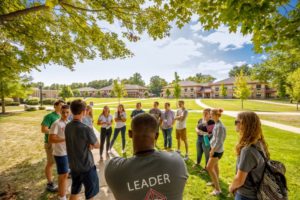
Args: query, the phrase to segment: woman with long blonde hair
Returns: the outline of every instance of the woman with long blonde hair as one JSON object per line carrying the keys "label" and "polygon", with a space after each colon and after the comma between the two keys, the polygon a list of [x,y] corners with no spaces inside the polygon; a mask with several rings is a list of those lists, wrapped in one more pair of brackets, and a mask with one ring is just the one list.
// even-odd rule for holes
{"label": "woman with long blonde hair", "polygon": [[208,185],[212,185],[214,188],[213,193],[212,191],[211,195],[217,196],[221,194],[221,190],[219,182],[219,169],[218,162],[221,158],[223,156],[224,150],[224,143],[226,136],[226,129],[220,119],[223,109],[212,109],[211,112],[211,116],[213,120],[215,123],[212,133],[212,138],[210,142],[211,149],[210,150],[209,157],[210,155],[206,168],[211,178],[212,182],[213,183],[208,183]]}
{"label": "woman with long blonde hair", "polygon": [[82,120],[83,123],[92,128],[93,128],[93,121],[94,123],[93,118],[93,111],[92,106],[88,105],[86,108],[86,113],[83,119]]}
{"label": "woman with long blonde hair", "polygon": [[237,161],[236,168],[236,174],[232,183],[229,188],[230,193],[235,193],[235,200],[257,200],[257,195],[256,186],[260,181],[263,175],[265,164],[264,157],[260,154],[263,153],[265,157],[269,158],[270,157],[267,145],[264,138],[261,126],[260,120],[257,114],[253,112],[240,112],[235,121],[236,130],[239,134],[239,140],[236,146]]}

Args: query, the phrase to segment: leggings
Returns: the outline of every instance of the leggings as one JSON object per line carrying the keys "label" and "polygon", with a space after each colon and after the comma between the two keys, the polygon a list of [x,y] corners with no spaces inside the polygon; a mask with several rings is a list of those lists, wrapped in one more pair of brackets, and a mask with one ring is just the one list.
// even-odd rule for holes
{"label": "leggings", "polygon": [[104,148],[104,144],[106,141],[106,152],[108,152],[110,143],[110,140],[112,132],[112,128],[110,127],[109,129],[103,128],[101,128],[100,137],[100,156],[102,156]]}
{"label": "leggings", "polygon": [[122,140],[122,150],[126,149],[125,148],[125,144],[126,142],[125,140],[126,126],[124,126],[120,128],[115,128],[114,130],[114,134],[112,139],[110,143],[110,149],[112,148],[115,141],[118,136],[119,132],[121,132]]}

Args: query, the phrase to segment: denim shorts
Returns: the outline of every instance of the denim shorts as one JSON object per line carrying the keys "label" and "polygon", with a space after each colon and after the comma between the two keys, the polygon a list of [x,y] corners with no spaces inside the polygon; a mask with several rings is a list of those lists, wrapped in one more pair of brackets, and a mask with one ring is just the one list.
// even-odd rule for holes
{"label": "denim shorts", "polygon": [[96,166],[93,166],[89,171],[85,172],[76,172],[72,171],[72,176],[71,174],[72,180],[71,194],[75,195],[80,193],[82,186],[83,183],[85,190],[85,195],[86,199],[89,199],[95,196],[99,193],[99,182]]}
{"label": "denim shorts", "polygon": [[56,164],[57,168],[57,172],[59,175],[68,173],[69,171],[68,157],[66,156],[54,156],[54,157]]}
{"label": "denim shorts", "polygon": [[244,196],[237,193],[235,193],[235,200],[257,200],[255,199],[249,198]]}

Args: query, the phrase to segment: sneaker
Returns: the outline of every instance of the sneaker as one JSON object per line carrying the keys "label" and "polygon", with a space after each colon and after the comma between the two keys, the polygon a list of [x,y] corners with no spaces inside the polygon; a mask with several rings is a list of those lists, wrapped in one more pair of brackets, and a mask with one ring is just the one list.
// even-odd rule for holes
{"label": "sneaker", "polygon": [[46,189],[48,190],[46,191],[53,192],[57,192],[58,190],[58,186],[56,185],[52,182],[51,183],[47,183]]}
{"label": "sneaker", "polygon": [[210,195],[215,196],[219,196],[221,193],[221,191],[214,190],[214,191],[210,193]]}
{"label": "sneaker", "polygon": [[189,158],[187,154],[186,154],[184,158],[183,157],[184,161],[187,161]]}

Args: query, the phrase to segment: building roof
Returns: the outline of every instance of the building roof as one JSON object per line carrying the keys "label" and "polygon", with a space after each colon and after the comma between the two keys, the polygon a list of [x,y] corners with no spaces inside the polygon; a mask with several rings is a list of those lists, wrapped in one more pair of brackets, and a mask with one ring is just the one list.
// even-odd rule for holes
{"label": "building roof", "polygon": [[[180,81],[179,84],[181,87],[205,87],[210,85],[210,83],[198,83],[194,81],[190,81],[186,80],[188,81]],[[171,84],[165,87],[163,88],[171,88],[174,86]]]}
{"label": "building roof", "polygon": [[[231,78],[223,79],[223,80],[212,83],[210,84],[213,85],[222,85],[220,84],[229,85],[234,84],[235,80],[235,77],[229,77]],[[250,77],[247,77],[247,83],[259,83],[262,81],[255,80],[251,80]]]}
{"label": "building roof", "polygon": [[[137,85],[125,84],[125,89],[128,90],[138,90],[142,89],[146,90],[149,88]],[[109,85],[111,86],[107,86],[100,89],[100,91],[108,90],[112,90],[113,89],[113,85]]]}
{"label": "building roof", "polygon": [[82,87],[84,88],[79,88],[76,90],[81,91],[97,91],[97,89],[90,87]]}

